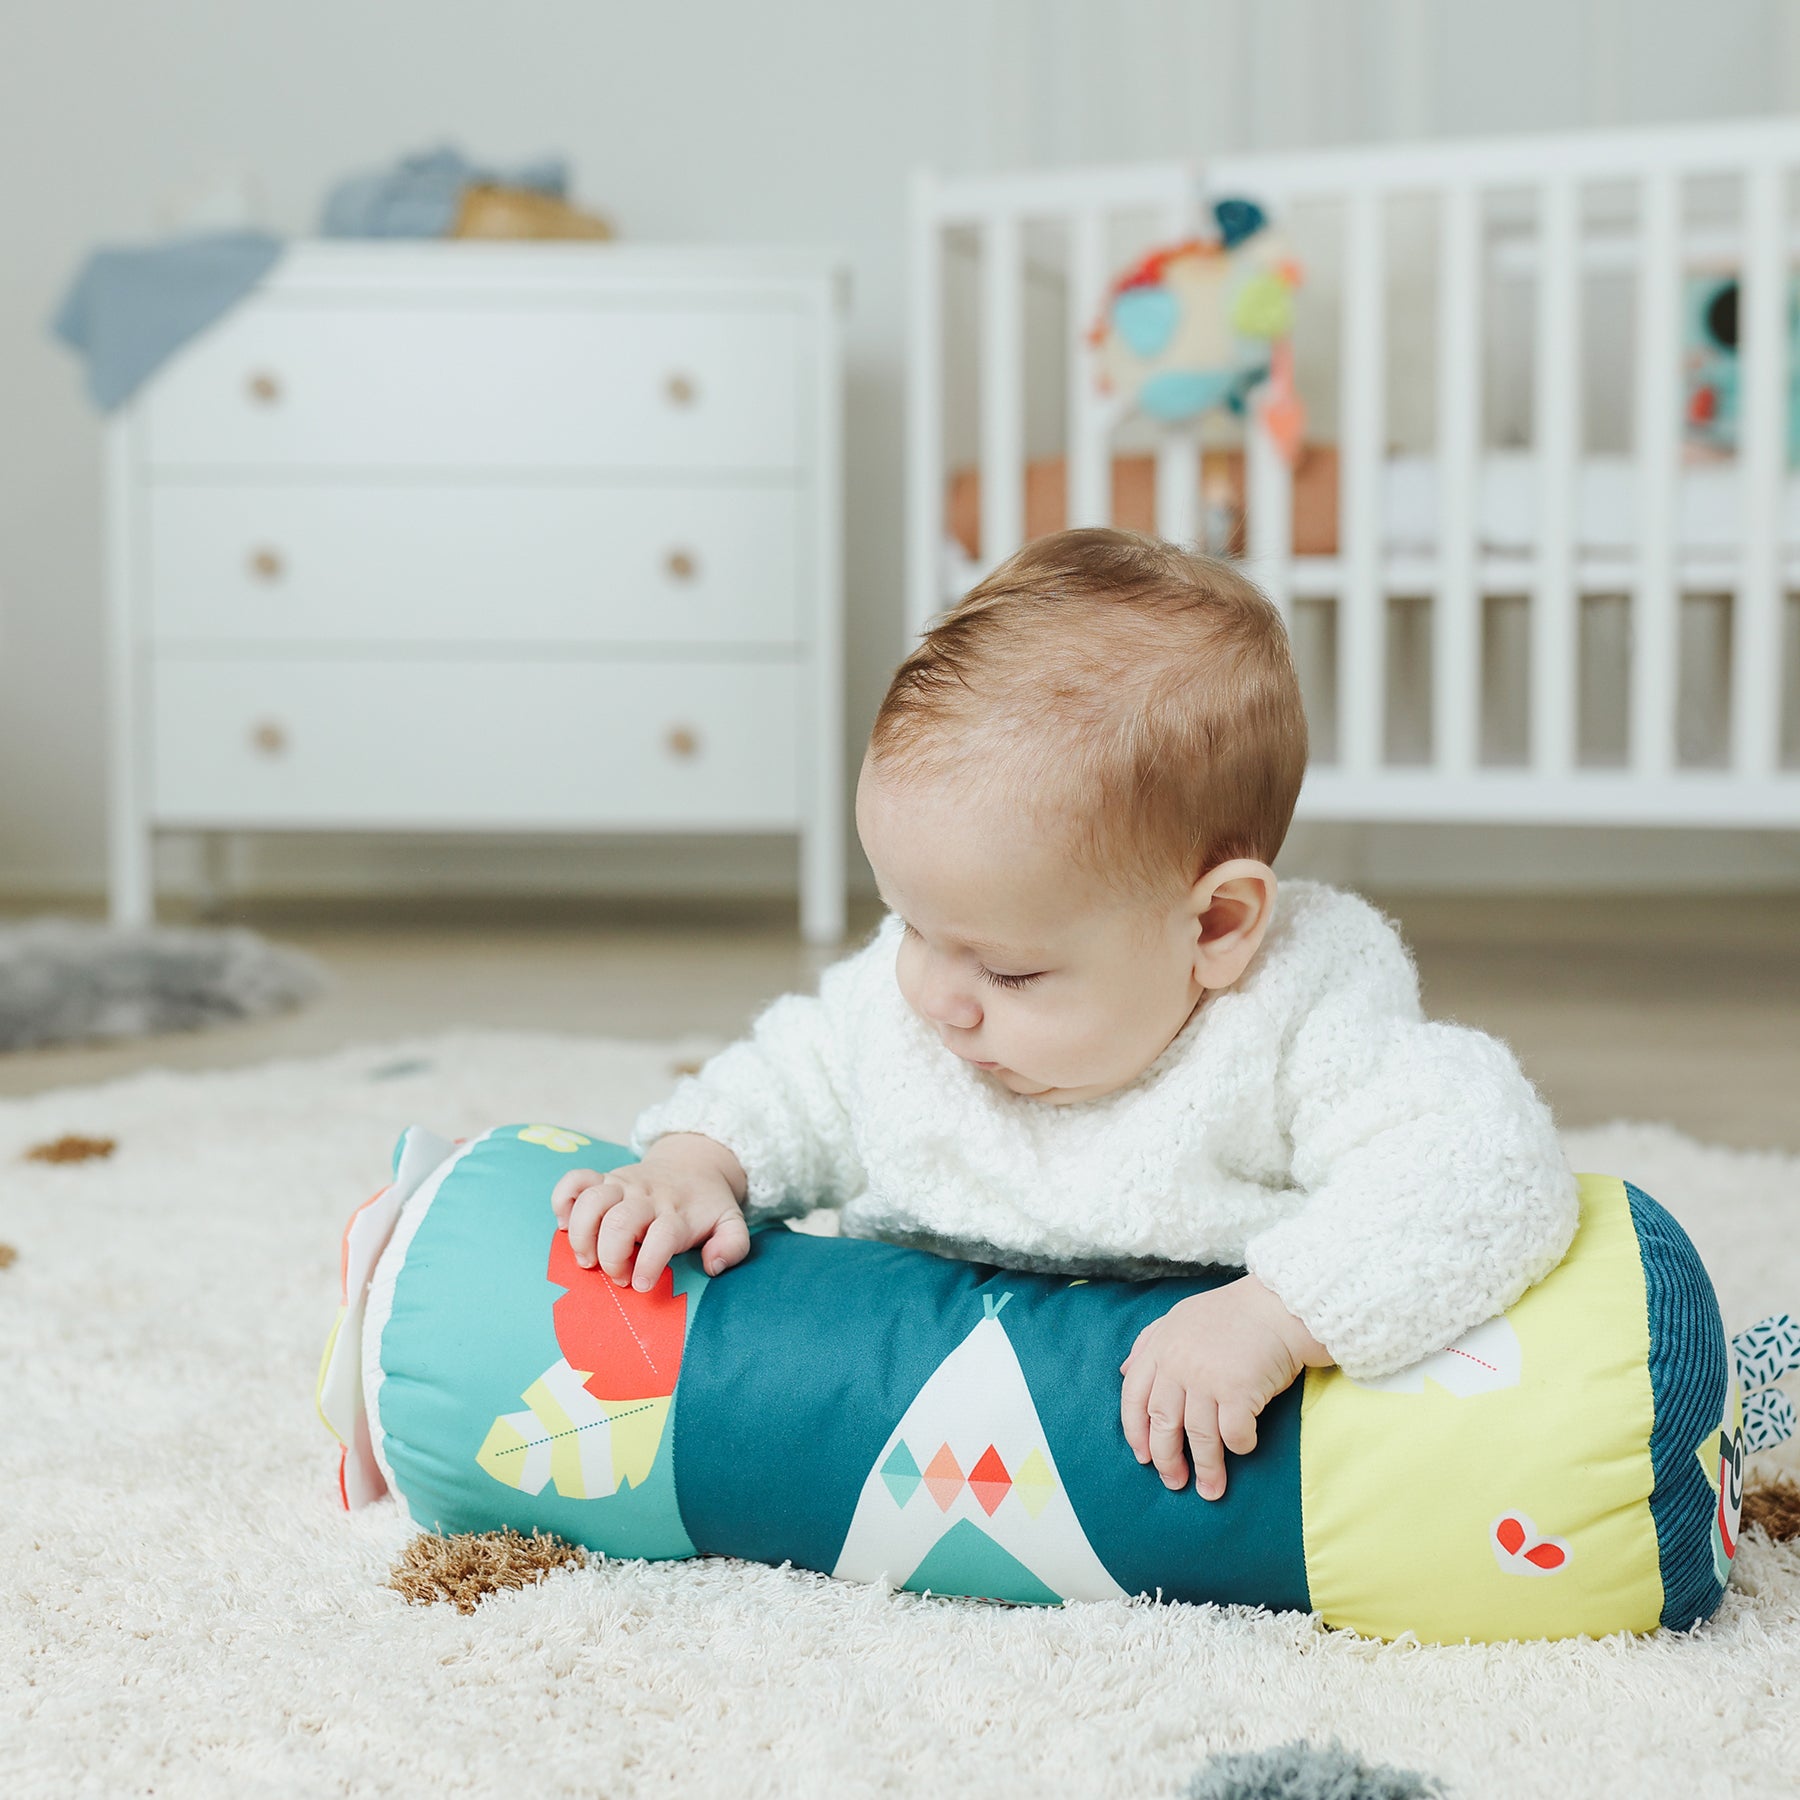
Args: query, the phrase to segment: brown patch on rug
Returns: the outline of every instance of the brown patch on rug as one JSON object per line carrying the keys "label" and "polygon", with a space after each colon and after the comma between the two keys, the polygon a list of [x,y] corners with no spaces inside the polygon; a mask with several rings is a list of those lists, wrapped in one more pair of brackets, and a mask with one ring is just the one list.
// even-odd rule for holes
{"label": "brown patch on rug", "polygon": [[0,1271],[8,1268],[16,1261],[18,1253],[14,1246],[4,1243],[0,1243]]}
{"label": "brown patch on rug", "polygon": [[50,1164],[73,1163],[110,1157],[118,1145],[115,1139],[70,1134],[32,1147],[25,1152],[25,1160]]}
{"label": "brown patch on rug", "polygon": [[423,1532],[414,1538],[391,1573],[387,1586],[401,1593],[409,1604],[427,1604],[448,1599],[459,1613],[470,1614],[488,1593],[535,1584],[559,1567],[588,1565],[588,1552],[553,1535],[535,1530],[528,1537],[508,1527],[499,1531],[440,1536]]}
{"label": "brown patch on rug", "polygon": [[1800,1538],[1800,1484],[1784,1475],[1747,1489],[1743,1497],[1741,1511],[1741,1525],[1760,1527],[1772,1540],[1783,1541]]}
{"label": "brown patch on rug", "polygon": [[703,1059],[685,1059],[674,1062],[670,1067],[670,1073],[677,1076],[698,1076],[703,1066]]}

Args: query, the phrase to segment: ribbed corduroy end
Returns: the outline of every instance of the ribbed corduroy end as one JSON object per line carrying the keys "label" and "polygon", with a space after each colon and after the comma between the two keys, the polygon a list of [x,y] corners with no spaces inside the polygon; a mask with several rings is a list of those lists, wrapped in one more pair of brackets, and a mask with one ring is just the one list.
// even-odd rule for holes
{"label": "ribbed corduroy end", "polygon": [[1661,1625],[1683,1631],[1711,1617],[1723,1599],[1724,1589],[1715,1572],[1711,1535],[1718,1500],[1697,1451],[1709,1433],[1716,1433],[1727,1407],[1729,1375],[1727,1343],[1715,1292],[1697,1251],[1675,1220],[1654,1200],[1627,1181],[1625,1186],[1642,1257],[1649,1321],[1649,1365],[1656,1413],[1650,1446],[1653,1476],[1651,1510],[1657,1533],[1664,1594]]}

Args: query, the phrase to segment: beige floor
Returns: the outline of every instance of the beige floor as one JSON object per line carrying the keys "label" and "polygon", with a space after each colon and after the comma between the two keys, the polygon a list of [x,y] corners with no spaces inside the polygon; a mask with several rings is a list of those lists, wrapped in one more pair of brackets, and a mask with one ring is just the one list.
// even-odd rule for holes
{"label": "beige floor", "polygon": [[[1508,1039],[1566,1126],[1584,1126],[1620,1117],[1667,1121],[1709,1142],[1800,1152],[1800,896],[1517,899],[1382,896],[1416,950],[1430,1013],[1483,1027]],[[0,1056],[0,1094],[28,1093],[153,1066],[219,1067],[461,1026],[529,1028],[655,1039],[737,1032],[764,1000],[809,980],[822,959],[799,944],[788,904],[585,905],[523,902],[235,908],[232,919],[308,949],[329,965],[335,983],[329,995],[291,1016],[199,1034],[118,1045]]]}

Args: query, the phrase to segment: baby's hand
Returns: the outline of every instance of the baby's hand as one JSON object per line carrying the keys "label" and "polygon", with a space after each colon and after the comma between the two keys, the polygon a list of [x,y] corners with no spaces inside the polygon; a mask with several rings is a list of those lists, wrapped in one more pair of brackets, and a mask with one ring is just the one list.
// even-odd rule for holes
{"label": "baby's hand", "polygon": [[1182,1449],[1184,1432],[1192,1451],[1197,1489],[1208,1500],[1221,1498],[1226,1488],[1224,1450],[1247,1455],[1257,1444],[1257,1415],[1270,1400],[1290,1386],[1306,1366],[1331,1366],[1332,1356],[1260,1281],[1248,1277],[1182,1301],[1140,1333],[1124,1365],[1121,1412],[1124,1434],[1141,1464],[1153,1461],[1168,1488],[1185,1487],[1188,1471]]}
{"label": "baby's hand", "polygon": [[745,1259],[750,1238],[739,1200],[743,1173],[733,1153],[707,1139],[685,1135],[658,1140],[643,1161],[602,1174],[585,1168],[563,1176],[552,1193],[552,1205],[560,1227],[567,1230],[574,1258],[583,1268],[598,1265],[620,1286],[630,1279],[635,1291],[649,1292],[673,1256],[704,1243],[703,1268],[712,1276]]}

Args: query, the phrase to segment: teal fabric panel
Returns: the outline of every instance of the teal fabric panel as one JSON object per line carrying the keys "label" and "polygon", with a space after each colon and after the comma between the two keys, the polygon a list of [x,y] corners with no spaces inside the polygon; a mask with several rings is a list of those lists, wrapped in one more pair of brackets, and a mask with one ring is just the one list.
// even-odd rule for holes
{"label": "teal fabric panel", "polygon": [[[1003,1316],[1034,1393],[1071,1500],[1108,1570],[1127,1592],[1160,1594],[1166,1599],[1310,1611],[1300,1503],[1300,1419],[1304,1377],[1270,1403],[1258,1420],[1258,1448],[1247,1457],[1226,1454],[1227,1491],[1217,1502],[1200,1498],[1190,1475],[1183,1489],[1169,1490],[1152,1465],[1139,1465],[1121,1431],[1119,1369],[1139,1332],[1184,1298],[1240,1278],[1241,1269],[1221,1269],[1205,1274],[1143,1282],[1097,1281],[1070,1291],[1069,1300],[1080,1308],[1077,1330],[1068,1328],[1059,1309],[1013,1303]],[[994,1285],[1016,1289],[1018,1277],[996,1273]]]}
{"label": "teal fabric panel", "polygon": [[1713,1545],[1717,1500],[1696,1450],[1724,1417],[1730,1380],[1724,1331],[1715,1293],[1697,1251],[1681,1228],[1657,1202],[1627,1181],[1625,1187],[1643,1262],[1650,1341],[1649,1362],[1655,1413],[1650,1449],[1653,1475],[1651,1509],[1656,1528],[1665,1598],[1661,1624],[1682,1631],[1711,1617],[1722,1600],[1726,1583],[1717,1570]]}
{"label": "teal fabric panel", "polygon": [[908,1249],[860,1240],[810,1237],[777,1224],[754,1233],[748,1258],[716,1278],[689,1329],[673,1431],[684,1524],[698,1550],[827,1571],[834,1567],[866,1476],[896,1422],[942,1360],[968,1335],[969,1313],[954,1298],[974,1292],[985,1269]]}
{"label": "teal fabric panel", "polygon": [[1179,1300],[1237,1275],[1133,1283],[1022,1274],[866,1241],[814,1238],[779,1228],[756,1234],[749,1259],[715,1280],[690,1327],[675,1428],[675,1459],[684,1523],[699,1550],[830,1571],[838,1561],[863,1485],[891,1432],[937,1367],[960,1345],[991,1302],[1017,1357],[1074,1511],[1097,1556],[1122,1588],[1171,1598],[1308,1608],[1299,1502],[1299,1383],[1264,1412],[1258,1452],[1229,1462],[1226,1498],[1208,1503],[1191,1486],[1172,1491],[1133,1455],[1120,1427],[1120,1367],[1140,1331]]}
{"label": "teal fabric panel", "polygon": [[[671,1446],[683,1399],[678,1387],[668,1428],[648,1480],[603,1498],[564,1498],[551,1483],[533,1496],[491,1478],[475,1457],[496,1417],[520,1410],[524,1390],[561,1358],[551,1311],[563,1290],[546,1278],[546,1264],[555,1226],[549,1198],[559,1178],[574,1167],[612,1168],[635,1159],[628,1150],[598,1141],[573,1156],[521,1140],[516,1126],[500,1130],[472,1147],[445,1179],[410,1244],[379,1345],[384,1377],[377,1401],[386,1457],[415,1523],[443,1533],[540,1528],[611,1555],[670,1559],[694,1554],[676,1503]],[[689,1292],[687,1329],[705,1309],[698,1292]]]}

